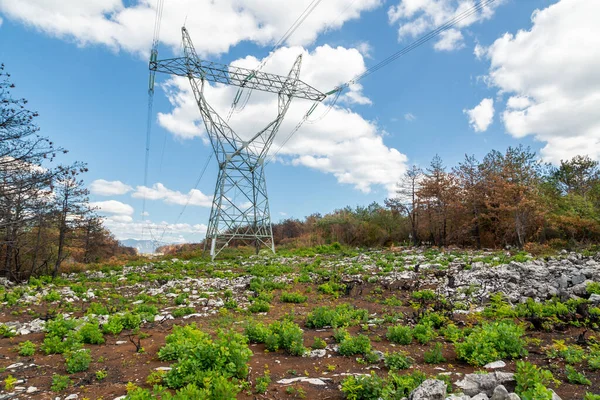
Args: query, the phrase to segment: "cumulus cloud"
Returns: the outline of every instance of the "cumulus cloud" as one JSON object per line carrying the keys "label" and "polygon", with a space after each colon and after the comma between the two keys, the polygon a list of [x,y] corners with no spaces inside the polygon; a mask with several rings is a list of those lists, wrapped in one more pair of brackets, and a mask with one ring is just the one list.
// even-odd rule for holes
{"label": "cumulus cloud", "polygon": [[600,2],[595,0],[562,0],[542,10],[536,10],[532,16],[532,27],[528,30],[522,30],[514,34],[508,33],[499,38],[490,46],[480,51],[490,64],[489,73],[485,80],[489,85],[510,96],[501,116],[508,133],[519,139],[529,135],[546,144],[540,152],[546,161],[557,163],[578,154],[600,159],[600,60],[600,26],[597,22],[597,17],[600,13]]}
{"label": "cumulus cloud", "polygon": [[119,201],[113,200],[107,200],[109,201],[91,202],[90,205],[93,208],[97,208],[101,213],[119,215],[131,216],[134,212],[134,208],[128,204],[123,203]]}
{"label": "cumulus cloud", "polygon": [[152,187],[138,186],[132,196],[135,198],[144,198],[148,200],[161,200],[168,204],[186,205],[187,204],[191,206],[211,207],[212,203],[212,198],[202,193],[200,190],[192,189],[186,194],[169,189],[163,183],[155,183]]}
{"label": "cumulus cloud", "polygon": [[[390,24],[398,24],[398,38],[400,42],[410,38],[416,38],[440,26],[446,22],[468,10],[477,3],[473,0],[400,0],[398,4],[391,6],[388,10],[388,16]],[[487,5],[478,11],[461,20],[453,28],[442,33],[434,45],[435,49],[442,51],[451,51],[464,47],[464,39],[461,31],[474,24],[492,18],[497,7],[504,1],[500,0]]]}
{"label": "cumulus cloud", "polygon": [[125,184],[120,181],[109,181],[102,179],[97,179],[90,184],[89,188],[91,193],[95,195],[102,196],[109,196],[122,195],[127,193],[133,189],[131,186]]}
{"label": "cumulus cloud", "polygon": [[[130,1],[116,0],[64,0],[58,1],[36,0],[0,0],[0,11],[6,17],[36,28],[52,36],[72,40],[81,45],[92,44],[101,44],[116,50],[123,50],[136,53],[148,52],[152,40],[157,0],[134,0]],[[280,0],[221,0],[217,1],[180,0],[166,2],[163,11],[161,38],[162,43],[178,50],[181,40],[180,27],[185,23],[195,41],[196,49],[203,54],[220,54],[242,41],[251,41],[262,45],[271,44],[282,36],[306,7],[306,1],[287,1],[283,7]],[[339,28],[347,21],[358,18],[362,12],[374,9],[381,4],[381,0],[355,0],[349,7],[346,0],[329,0],[321,3],[292,36],[289,43],[293,45],[302,45],[312,43],[321,32]]]}
{"label": "cumulus cloud", "polygon": [[156,223],[148,220],[135,222],[118,220],[113,217],[104,219],[104,224],[115,236],[118,240],[131,239],[149,239],[153,238],[163,243],[173,243],[198,242],[202,240],[207,230],[207,226],[203,224],[196,224],[182,223],[172,224],[165,222]]}
{"label": "cumulus cloud", "polygon": [[[327,111],[331,104],[327,102],[318,106],[309,119],[278,153],[279,160],[333,174],[340,183],[349,184],[364,192],[369,192],[374,184],[382,186],[391,193],[395,190],[395,183],[405,170],[407,158],[397,150],[386,145],[383,140],[384,133],[375,122],[366,120],[362,116],[348,108],[348,104],[370,104],[370,100],[362,92],[362,87],[357,84],[349,87],[338,103]],[[340,84],[349,80],[366,69],[363,57],[358,50],[324,45],[309,52],[300,47],[281,48],[270,58],[263,70],[286,75],[299,54],[303,55],[301,77],[307,83],[325,92]],[[206,141],[206,134],[187,79],[174,77],[164,85],[173,108],[171,112],[159,114],[158,119],[160,124],[180,138],[202,137]],[[229,123],[244,141],[262,129],[277,116],[277,95],[254,91],[243,111],[234,115]],[[272,152],[277,151],[311,105],[308,101],[294,100],[274,142]],[[212,107],[223,116],[227,114],[237,88],[220,85],[206,85],[205,95]],[[261,62],[255,58],[247,57],[233,62],[236,66],[253,68]]]}
{"label": "cumulus cloud", "polygon": [[473,129],[477,132],[482,132],[486,131],[493,121],[495,111],[494,106],[494,100],[490,98],[485,98],[477,106],[472,109],[465,109],[463,112],[468,115],[469,123]]}

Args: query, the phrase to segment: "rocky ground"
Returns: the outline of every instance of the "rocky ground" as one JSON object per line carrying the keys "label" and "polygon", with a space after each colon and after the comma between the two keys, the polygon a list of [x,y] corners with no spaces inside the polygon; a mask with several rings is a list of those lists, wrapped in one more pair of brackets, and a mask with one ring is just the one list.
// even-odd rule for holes
{"label": "rocky ground", "polygon": [[[239,383],[239,398],[283,399],[287,398],[332,399],[353,398],[348,377],[380,375],[388,387],[395,376],[420,376],[404,395],[381,395],[385,398],[436,399],[518,399],[518,361],[525,361],[551,372],[554,380],[546,384],[554,399],[596,399],[592,394],[600,395],[600,339],[596,339],[600,315],[600,256],[596,254],[567,253],[536,259],[523,253],[416,250],[399,249],[395,251],[353,252],[304,256],[242,258],[215,262],[167,260],[67,274],[53,281],[45,278],[18,285],[4,280],[0,284],[0,371],[4,386],[0,399],[114,399],[133,394],[134,387],[150,389],[155,382],[147,378],[161,372],[168,375],[174,364],[156,356],[175,326],[195,323],[197,328],[214,336],[219,329],[247,333],[247,324],[289,320],[301,328],[305,349],[303,356],[284,350],[268,351],[268,343],[250,343],[249,376]],[[477,327],[504,319],[523,329],[524,352],[479,363],[459,355],[457,349]],[[341,355],[343,345],[334,337],[338,330],[326,325],[315,329],[308,321],[319,306],[333,307],[344,304],[365,312],[362,319],[342,324],[350,337],[368,337],[369,349],[352,355]],[[74,322],[73,332],[83,332],[93,324],[102,334],[102,343],[90,344],[77,335],[78,347],[59,351],[49,346],[54,330],[48,327],[61,318]],[[415,331],[429,323],[432,331],[427,341],[413,339],[408,345],[389,340],[390,327],[405,326]],[[90,352],[89,365],[81,371],[69,373],[68,357],[80,348]],[[403,353],[411,365],[400,370],[389,367],[388,356]],[[72,335],[66,331],[58,341],[67,344]],[[32,353],[22,350],[29,341],[34,349]],[[123,326],[119,332],[112,330],[117,320]],[[576,379],[571,369],[588,380]],[[431,359],[437,348],[440,357]],[[268,375],[266,387],[260,383]],[[61,377],[66,384],[57,385]]]}

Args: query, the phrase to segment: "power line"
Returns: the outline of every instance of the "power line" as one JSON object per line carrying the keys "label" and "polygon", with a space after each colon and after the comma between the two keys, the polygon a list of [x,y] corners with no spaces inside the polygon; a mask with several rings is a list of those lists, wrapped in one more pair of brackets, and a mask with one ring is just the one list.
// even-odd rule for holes
{"label": "power line", "polygon": [[496,0],[482,0],[474,6],[464,11],[432,31],[413,42],[399,51],[393,54],[355,77],[351,80],[337,87],[336,89],[342,89],[356,83],[360,80],[386,66],[397,59],[429,41],[443,32],[450,29],[460,22],[468,18],[491,4]]}
{"label": "power line", "polygon": [[[274,45],[267,56],[261,62],[253,72],[255,74],[263,68],[268,60],[274,55],[275,51],[281,47],[293,34],[323,0],[313,0],[305,9],[284,34]],[[242,86],[237,92],[226,119],[228,123],[241,97],[241,94],[244,89]],[[248,96],[241,109],[243,109],[248,102],[250,95],[249,93]]]}
{"label": "power line", "polygon": [[[327,93],[327,97],[335,93],[335,99],[322,116],[313,121],[313,123],[323,118],[333,107],[344,89],[382,68],[439,35],[443,32],[450,29],[460,22],[464,20],[493,3],[496,0],[483,0],[474,6],[462,12],[432,31],[413,42],[399,51],[393,54],[355,77],[349,81],[338,86],[331,91]],[[269,163],[274,160],[283,147],[302,126],[316,107],[316,102],[307,112],[302,119],[290,133],[279,147],[266,162]]]}

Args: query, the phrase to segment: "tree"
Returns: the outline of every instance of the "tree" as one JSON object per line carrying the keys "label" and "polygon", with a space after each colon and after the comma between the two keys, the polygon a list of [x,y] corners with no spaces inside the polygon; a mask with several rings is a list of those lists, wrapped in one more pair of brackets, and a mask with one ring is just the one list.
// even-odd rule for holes
{"label": "tree", "polygon": [[418,228],[419,224],[419,217],[418,213],[419,205],[419,201],[418,192],[421,186],[421,181],[424,175],[422,169],[414,165],[406,171],[397,184],[396,197],[385,201],[386,206],[392,209],[392,212],[399,212],[407,216],[409,220],[411,229],[411,239],[414,246],[419,244]]}
{"label": "tree", "polygon": [[465,160],[453,169],[459,190],[459,194],[455,200],[461,202],[467,216],[465,221],[461,226],[458,233],[460,236],[467,235],[475,244],[477,248],[481,248],[481,215],[485,209],[485,196],[484,183],[480,164],[474,156],[469,156],[465,155]]}
{"label": "tree", "polygon": [[88,172],[84,163],[76,163],[70,166],[59,166],[54,189],[54,194],[56,198],[56,203],[58,219],[58,226],[59,234],[56,260],[52,275],[54,277],[58,274],[61,264],[65,258],[65,243],[68,233],[84,219],[87,210],[88,197],[89,191],[85,188],[84,183],[79,177],[80,173]]}

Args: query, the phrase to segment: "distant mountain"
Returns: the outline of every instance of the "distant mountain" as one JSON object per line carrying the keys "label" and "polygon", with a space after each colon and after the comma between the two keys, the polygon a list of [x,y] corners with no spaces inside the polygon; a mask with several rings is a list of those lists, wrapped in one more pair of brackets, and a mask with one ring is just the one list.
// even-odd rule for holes
{"label": "distant mountain", "polygon": [[138,252],[138,254],[155,254],[158,245],[155,241],[149,240],[126,239],[119,242],[124,246],[135,248]]}

